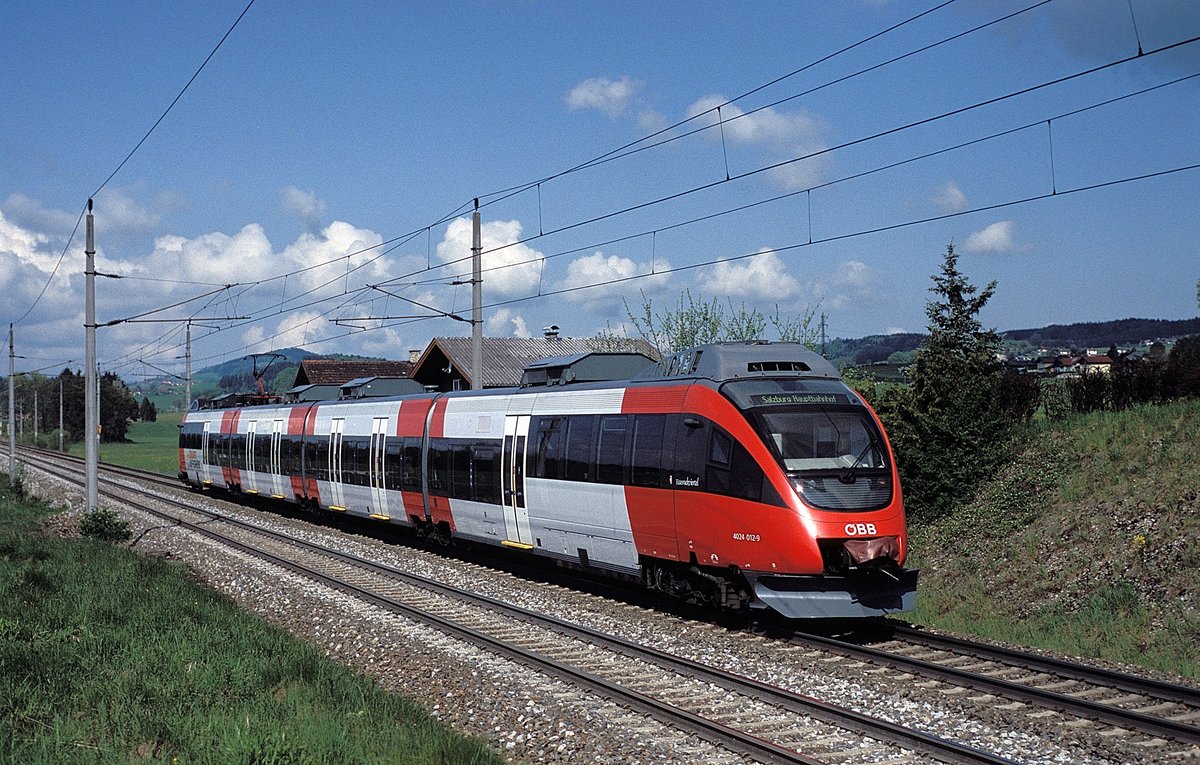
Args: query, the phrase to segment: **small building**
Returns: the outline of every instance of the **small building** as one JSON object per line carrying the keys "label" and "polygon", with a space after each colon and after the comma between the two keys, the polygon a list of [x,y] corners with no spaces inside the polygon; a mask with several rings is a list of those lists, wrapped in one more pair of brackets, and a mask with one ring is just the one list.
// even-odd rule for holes
{"label": "small building", "polygon": [[1107,355],[1086,355],[1078,358],[1077,361],[1080,373],[1092,373],[1109,374],[1114,361]]}
{"label": "small building", "polygon": [[412,361],[318,359],[306,359],[300,365],[292,388],[313,384],[340,386],[352,380],[371,377],[398,378],[410,377],[413,366]]}

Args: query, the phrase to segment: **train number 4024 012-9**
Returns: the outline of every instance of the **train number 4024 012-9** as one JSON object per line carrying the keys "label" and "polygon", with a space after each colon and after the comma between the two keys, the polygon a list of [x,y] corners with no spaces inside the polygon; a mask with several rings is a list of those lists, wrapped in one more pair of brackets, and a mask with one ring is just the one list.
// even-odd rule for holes
{"label": "train number 4024 012-9", "polygon": [[741,532],[734,532],[732,538],[736,541],[740,541],[757,542],[761,541],[761,536],[757,534]]}

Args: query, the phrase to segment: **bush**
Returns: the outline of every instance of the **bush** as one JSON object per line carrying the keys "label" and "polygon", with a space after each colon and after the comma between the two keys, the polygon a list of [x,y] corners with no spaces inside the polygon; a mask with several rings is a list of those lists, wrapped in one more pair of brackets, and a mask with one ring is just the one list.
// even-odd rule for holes
{"label": "bush", "polygon": [[1030,422],[1041,402],[1041,384],[1039,378],[1032,375],[1008,373],[1001,379],[999,388],[1000,404],[1007,420],[1011,425]]}
{"label": "bush", "polygon": [[79,524],[80,533],[85,537],[111,543],[126,542],[132,535],[127,521],[119,517],[113,510],[106,508],[95,508],[85,513],[80,517]]}
{"label": "bush", "polygon": [[1079,377],[1070,378],[1066,379],[1066,388],[1072,410],[1078,413],[1087,413],[1097,411],[1103,411],[1111,408],[1111,381],[1107,374],[1096,371],[1083,372]]}

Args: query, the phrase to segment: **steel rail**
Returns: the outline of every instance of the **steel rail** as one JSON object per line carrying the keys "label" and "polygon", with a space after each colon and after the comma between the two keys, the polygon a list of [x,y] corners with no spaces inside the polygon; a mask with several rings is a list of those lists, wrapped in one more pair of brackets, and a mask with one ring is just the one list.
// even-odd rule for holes
{"label": "steel rail", "polygon": [[1185,744],[1200,745],[1200,728],[1186,723],[1153,716],[1002,679],[939,664],[812,633],[796,632],[792,642],[891,667],[895,669],[937,679],[951,684],[994,693],[1010,698],[1046,707],[1075,716],[1165,738]]}
{"label": "steel rail", "polygon": [[986,660],[998,660],[1028,669],[1057,675],[1062,677],[1105,686],[1136,694],[1200,708],[1200,690],[1185,685],[1132,675],[1118,671],[1083,663],[1078,663],[1001,646],[996,646],[947,635],[932,633],[911,625],[896,623],[893,628],[893,634],[909,642],[925,645],[931,648],[955,651]]}
{"label": "steel rail", "polygon": [[[476,604],[549,629],[565,636],[607,646],[610,650],[653,663],[677,673],[699,678],[850,731],[923,752],[945,763],[981,765],[1014,765],[1014,761],[958,742],[908,728],[672,654],[449,585],[431,581],[355,555],[294,538],[236,518],[231,518],[168,498],[150,495],[153,499],[175,505],[324,556],[331,557],[420,588]],[[523,651],[482,633],[360,588],[272,554],[226,537],[206,526],[195,525],[105,490],[104,495],[159,517],[167,518],[207,536],[280,565],[387,608],[400,608],[411,617],[524,661],[531,655],[548,671],[635,706],[662,719],[664,715],[703,738],[741,753],[781,762],[814,763],[818,761],[666,703],[654,699],[593,674],[567,666],[551,658]],[[138,488],[114,484],[124,491],[138,492]]]}

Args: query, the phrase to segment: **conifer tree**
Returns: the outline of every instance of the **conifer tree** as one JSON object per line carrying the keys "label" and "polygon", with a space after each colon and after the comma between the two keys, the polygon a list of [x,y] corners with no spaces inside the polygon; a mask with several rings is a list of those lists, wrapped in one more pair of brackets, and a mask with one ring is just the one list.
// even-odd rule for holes
{"label": "conifer tree", "polygon": [[994,281],[981,290],[970,283],[958,268],[958,253],[948,244],[940,273],[933,277],[935,298],[926,303],[929,335],[917,353],[910,375],[911,389],[895,391],[880,404],[895,448],[909,509],[915,517],[935,517],[949,512],[957,503],[969,497],[979,482],[994,472],[1003,456],[1009,430],[999,396],[1004,372],[996,356],[1002,343],[996,330],[984,328],[977,317],[997,287]]}

